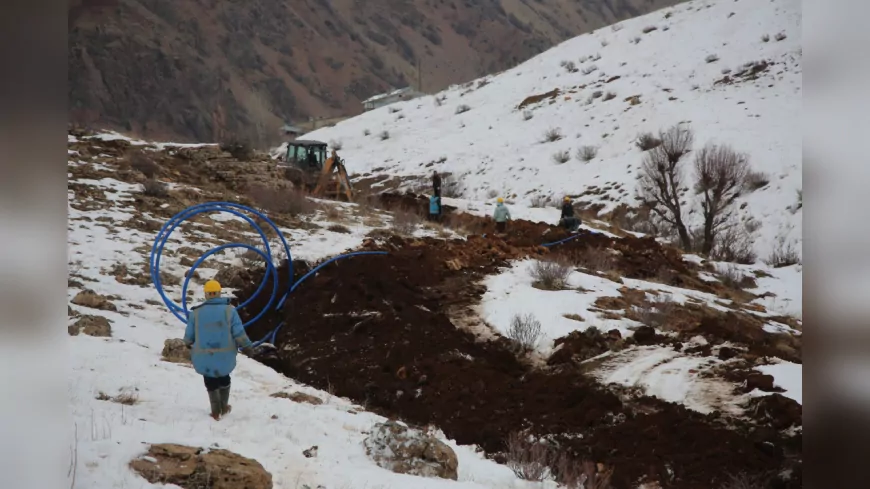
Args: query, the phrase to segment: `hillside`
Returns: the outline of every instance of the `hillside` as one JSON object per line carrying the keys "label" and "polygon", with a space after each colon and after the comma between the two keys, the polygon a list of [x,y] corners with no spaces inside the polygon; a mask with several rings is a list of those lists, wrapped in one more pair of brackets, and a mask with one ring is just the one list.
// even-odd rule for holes
{"label": "hillside", "polygon": [[423,89],[431,91],[510,67],[571,36],[672,3],[677,0],[593,0],[575,1],[488,0],[484,1],[436,0],[319,0],[220,2],[205,0],[81,0],[71,3],[68,43],[70,120],[90,126],[111,128],[150,137],[192,141],[218,141],[229,132],[250,135],[255,124],[263,123],[271,134],[281,118],[295,120],[360,113],[362,100],[388,89],[417,83],[417,63],[421,64]]}
{"label": "hillside", "polygon": [[[634,145],[639,133],[658,131],[682,122],[694,131],[694,150],[710,142],[726,144],[747,155],[752,169],[764,178],[737,199],[737,218],[753,231],[756,252],[762,260],[781,243],[800,251],[802,227],[801,192],[801,14],[799,1],[783,0],[760,2],[699,0],[668,8],[571,39],[514,68],[424,98],[373,111],[303,136],[342,145],[341,153],[359,182],[384,181],[384,188],[425,190],[431,170],[453,174],[471,211],[490,213],[496,196],[501,195],[519,207],[530,207],[537,198],[557,202],[565,195],[575,196],[580,205],[605,216],[622,204],[635,208],[637,175],[645,153]],[[696,224],[698,196],[685,187],[685,207],[694,209],[688,220]],[[558,208],[532,209],[536,218],[557,222]],[[587,163],[578,154],[584,146],[598,151]],[[545,133],[556,130],[555,140],[547,143]]]}

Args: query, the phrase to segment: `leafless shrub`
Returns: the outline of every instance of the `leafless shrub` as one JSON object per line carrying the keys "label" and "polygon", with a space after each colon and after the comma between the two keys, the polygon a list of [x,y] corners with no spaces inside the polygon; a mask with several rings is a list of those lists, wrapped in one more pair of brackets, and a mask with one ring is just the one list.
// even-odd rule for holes
{"label": "leafless shrub", "polygon": [[251,159],[253,155],[253,149],[251,144],[248,139],[235,135],[231,135],[219,144],[220,149],[230,154],[234,158],[240,161],[246,161]]}
{"label": "leafless shrub", "polygon": [[613,468],[606,467],[602,464],[596,464],[591,461],[575,461],[564,454],[558,457],[555,466],[554,475],[556,480],[566,489],[611,489],[610,481],[613,473]]}
{"label": "leafless shrub", "polygon": [[706,63],[711,63],[715,62],[719,60],[719,57],[715,54],[709,54],[705,59]]}
{"label": "leafless shrub", "polygon": [[576,265],[589,271],[604,273],[611,272],[614,268],[614,264],[612,255],[605,247],[590,247],[586,249],[580,254],[576,255],[575,260]]}
{"label": "leafless shrub", "polygon": [[536,346],[541,334],[541,323],[531,314],[521,315],[517,314],[512,317],[510,325],[506,335],[509,339],[513,340],[517,346],[520,353],[524,353],[533,350]]}
{"label": "leafless shrub", "polygon": [[266,150],[275,144],[280,136],[280,130],[282,123],[281,119],[274,114],[272,104],[267,93],[260,91],[243,93],[240,100],[248,115],[250,123],[245,126],[243,136],[252,149],[259,149]]}
{"label": "leafless shrub", "polygon": [[716,261],[731,262],[741,264],[754,264],[757,258],[753,248],[753,243],[750,233],[736,225],[731,225],[725,227],[716,234],[714,247],[709,254],[710,258]]}
{"label": "leafless shrub", "polygon": [[744,228],[748,233],[752,234],[756,232],[762,226],[761,222],[753,218],[744,221]]}
{"label": "leafless shrub", "polygon": [[128,161],[133,169],[142,173],[147,179],[153,179],[159,172],[160,166],[145,154],[138,152],[129,155]]}
{"label": "leafless shrub", "polygon": [[393,106],[389,107],[389,113],[396,113],[400,111],[401,109],[401,108]]}
{"label": "leafless shrub", "polygon": [[559,151],[553,154],[552,158],[555,163],[559,164],[563,164],[567,162],[571,159],[570,151],[566,150],[562,150],[564,151]]}
{"label": "leafless shrub", "polygon": [[451,174],[449,174],[442,177],[442,196],[449,198],[462,198],[465,192],[465,188],[461,181]]}
{"label": "leafless shrub", "polygon": [[667,325],[671,317],[677,309],[676,304],[669,295],[662,294],[652,299],[645,300],[640,306],[635,306],[639,322],[655,329],[660,329]]}
{"label": "leafless shrub", "polygon": [[737,267],[733,265],[728,265],[718,271],[718,276],[721,282],[728,287],[735,289],[742,289],[741,284],[743,280],[743,275]]}
{"label": "leafless shrub", "polygon": [[490,82],[490,80],[485,78],[478,81],[476,89],[477,88],[479,89],[489,84]]}
{"label": "leafless shrub", "polygon": [[731,476],[729,481],[720,486],[719,489],[763,489],[768,487],[766,477],[762,477],[755,475],[751,475],[744,473]]}
{"label": "leafless shrub", "polygon": [[115,396],[110,396],[101,391],[100,391],[96,397],[97,400],[108,401],[126,405],[136,405],[139,401],[139,396],[137,391],[130,389],[123,389],[121,393]]}
{"label": "leafless shrub", "polygon": [[567,284],[568,279],[572,271],[570,266],[561,260],[555,259],[548,260],[538,260],[534,262],[529,271],[531,276],[535,282],[535,286],[540,289],[547,290],[563,290]]}
{"label": "leafless shrub", "polygon": [[765,42],[769,42],[770,38],[771,37],[767,34],[765,34],[761,37],[761,41],[767,43]]}
{"label": "leafless shrub", "polygon": [[384,141],[390,138],[390,133],[386,130],[385,130],[380,133],[380,140]]}
{"label": "leafless shrub", "polygon": [[372,132],[368,129],[365,129],[363,132],[364,136],[369,136],[371,133]]}
{"label": "leafless shrub", "polygon": [[531,120],[533,117],[533,112],[529,110],[527,110],[523,112],[522,117],[523,115],[523,120],[526,121]]}
{"label": "leafless shrub", "polygon": [[687,250],[691,248],[691,241],[688,230],[683,221],[680,191],[683,187],[683,157],[691,148],[693,141],[693,132],[689,129],[676,125],[666,131],[660,131],[659,138],[662,143],[645,154],[639,176],[638,189],[638,196],[648,210],[673,228],[677,233],[682,247]]}
{"label": "leafless shrub", "polygon": [[471,110],[470,106],[469,106],[465,104],[460,104],[456,109],[456,114],[461,114],[467,112]]}
{"label": "leafless shrub", "polygon": [[635,144],[641,151],[647,151],[656,147],[661,144],[661,140],[657,138],[650,132],[640,133],[637,137]]}
{"label": "leafless shrub", "polygon": [[498,196],[499,192],[495,189],[490,189],[487,194],[487,197],[491,199],[495,198]]}
{"label": "leafless shrub", "polygon": [[600,43],[602,47],[607,47],[609,44],[610,43],[606,40],[601,40]]}
{"label": "leafless shrub", "polygon": [[154,179],[148,179],[143,184],[143,194],[147,196],[162,198],[166,198],[169,194],[168,185],[158,180]]}
{"label": "leafless shrub", "polygon": [[584,145],[579,148],[577,154],[577,159],[584,162],[589,162],[593,160],[597,155],[598,149],[596,146]]}
{"label": "leafless shrub", "polygon": [[530,203],[531,207],[536,208],[542,208],[546,207],[550,205],[551,201],[550,197],[538,194],[532,197]]}
{"label": "leafless shrub", "polygon": [[642,32],[645,34],[649,33],[658,29],[656,26],[648,26],[644,28],[643,28]]}
{"label": "leafless shrub", "polygon": [[584,68],[581,72],[584,75],[588,75],[594,72],[598,69],[597,66],[593,64],[588,66]]}
{"label": "leafless shrub", "polygon": [[397,210],[393,212],[392,229],[395,233],[401,236],[408,236],[412,235],[422,220],[420,216],[415,212],[403,210]]}
{"label": "leafless shrub", "polygon": [[639,37],[634,37],[630,42],[634,44],[638,44],[641,42],[641,38]]}
{"label": "leafless shrub", "polygon": [[616,94],[613,92],[608,91],[604,96],[603,99],[603,101],[608,101],[613,99],[616,98]]}
{"label": "leafless shrub", "polygon": [[602,97],[603,93],[602,91],[594,91],[591,96],[594,100],[595,99]]}
{"label": "leafless shrub", "polygon": [[774,37],[776,41],[781,41],[786,39],[787,37],[785,33],[779,32],[781,33],[776,34],[776,36]]}
{"label": "leafless shrub", "polygon": [[624,26],[620,24],[613,24],[611,28],[613,32],[617,32],[623,29]]}
{"label": "leafless shrub", "polygon": [[769,184],[770,180],[769,176],[765,173],[761,172],[748,172],[745,177],[743,182],[745,191],[751,192],[762,188]]}
{"label": "leafless shrub", "polygon": [[695,187],[698,192],[704,194],[701,204],[704,221],[703,226],[703,242],[699,250],[705,254],[709,254],[713,249],[715,242],[715,236],[719,231],[730,219],[734,202],[739,195],[741,187],[749,171],[749,165],[745,155],[738,153],[728,146],[720,146],[709,144],[698,152],[694,161],[696,177]]}
{"label": "leafless shrub", "polygon": [[544,137],[544,142],[554,142],[559,140],[563,138],[563,135],[560,128],[551,128],[545,132]]}
{"label": "leafless shrub", "polygon": [[590,58],[591,61],[597,61],[601,59],[602,57],[600,53],[597,53],[591,57]]}
{"label": "leafless shrub", "polygon": [[551,473],[550,465],[553,459],[552,450],[547,446],[539,442],[530,441],[520,433],[511,433],[507,441],[506,464],[518,478],[529,481],[540,482],[550,477]]}
{"label": "leafless shrub", "polygon": [[329,147],[334,150],[338,151],[342,150],[343,146],[343,144],[341,140],[333,140],[329,142]]}
{"label": "leafless shrub", "polygon": [[665,13],[664,18],[667,19],[671,18],[673,14],[673,13],[669,11],[670,12]]}
{"label": "leafless shrub", "polygon": [[574,73],[578,71],[576,64],[572,61],[566,61],[564,65],[562,65],[565,69],[566,71],[570,73]]}
{"label": "leafless shrub", "polygon": [[771,267],[778,268],[789,266],[801,263],[800,255],[791,242],[786,242],[786,236],[779,236],[775,245],[765,262]]}
{"label": "leafless shrub", "polygon": [[305,194],[299,191],[291,189],[285,189],[262,185],[252,185],[246,193],[252,200],[256,206],[270,213],[285,214],[293,216],[311,214],[318,210],[319,206],[314,202],[308,199]]}
{"label": "leafless shrub", "polygon": [[351,232],[352,231],[345,226],[338,224],[333,224],[327,227],[328,232],[329,231],[344,234],[350,234]]}

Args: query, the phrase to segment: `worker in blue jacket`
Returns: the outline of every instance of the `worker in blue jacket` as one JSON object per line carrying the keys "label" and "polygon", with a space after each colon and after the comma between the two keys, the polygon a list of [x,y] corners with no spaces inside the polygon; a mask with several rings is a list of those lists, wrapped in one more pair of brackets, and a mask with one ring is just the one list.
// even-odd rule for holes
{"label": "worker in blue jacket", "polygon": [[229,304],[229,298],[221,298],[221,284],[214,280],[210,280],[204,284],[205,302],[192,308],[188,318],[184,341],[191,349],[191,358],[195,371],[203,376],[211,407],[211,416],[217,421],[232,410],[229,404],[230,384],[230,375],[236,365],[237,348],[242,348],[246,355],[253,355],[252,344],[244,330],[243,324],[235,307]]}
{"label": "worker in blue jacket", "polygon": [[441,211],[441,200],[440,196],[434,194],[430,196],[429,203],[429,220],[436,221],[440,221]]}

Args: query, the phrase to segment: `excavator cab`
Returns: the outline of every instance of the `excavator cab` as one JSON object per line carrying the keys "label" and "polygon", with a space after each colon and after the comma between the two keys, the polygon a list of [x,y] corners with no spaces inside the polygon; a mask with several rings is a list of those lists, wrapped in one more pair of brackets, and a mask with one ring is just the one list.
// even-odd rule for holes
{"label": "excavator cab", "polygon": [[[327,144],[319,141],[303,140],[288,141],[285,163],[302,171],[303,175],[310,176],[302,179],[309,188],[313,187],[312,196],[317,197],[331,197],[337,199],[346,197],[349,202],[353,200],[353,190],[343,161],[337,154],[334,149],[327,158]],[[313,179],[316,174],[316,183],[312,184]]]}

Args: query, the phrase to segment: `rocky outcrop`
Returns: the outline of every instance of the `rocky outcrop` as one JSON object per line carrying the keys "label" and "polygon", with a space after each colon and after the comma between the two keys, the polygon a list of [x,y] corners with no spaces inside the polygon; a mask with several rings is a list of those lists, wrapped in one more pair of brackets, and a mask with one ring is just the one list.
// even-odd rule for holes
{"label": "rocky outcrop", "polygon": [[72,300],[72,304],[95,309],[113,311],[117,311],[116,306],[109,301],[108,297],[98,294],[91,290],[86,290],[78,293]]}
{"label": "rocky outcrop", "polygon": [[414,475],[426,477],[439,477],[453,480],[457,480],[458,461],[456,455],[451,448],[439,440],[431,436],[409,428],[395,421],[388,421],[374,426],[371,433],[364,441],[367,455],[381,467],[397,473]]}
{"label": "rocky outcrop", "polygon": [[148,453],[130,463],[132,469],[150,482],[177,486],[187,489],[269,489],[273,487],[272,476],[256,461],[226,450],[205,450],[201,448],[170,444],[150,445]]}
{"label": "rocky outcrop", "polygon": [[73,336],[83,333],[86,335],[98,337],[111,337],[112,333],[111,329],[110,322],[107,318],[101,316],[89,315],[84,315],[72,325],[68,327],[68,333]]}

